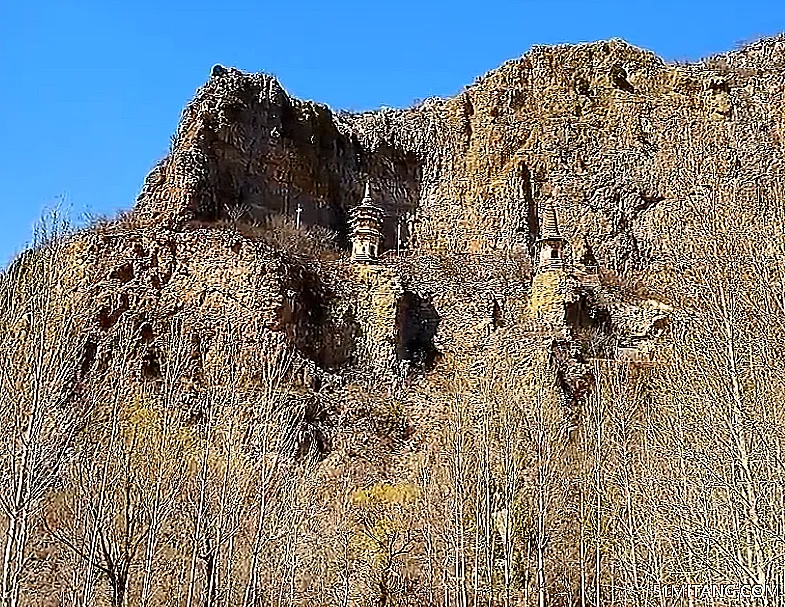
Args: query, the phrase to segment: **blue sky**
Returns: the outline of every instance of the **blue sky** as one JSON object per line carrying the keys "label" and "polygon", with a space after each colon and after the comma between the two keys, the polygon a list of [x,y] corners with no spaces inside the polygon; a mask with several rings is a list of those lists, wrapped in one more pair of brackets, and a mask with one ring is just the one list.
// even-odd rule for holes
{"label": "blue sky", "polygon": [[579,42],[619,37],[654,51],[668,60],[692,60],[733,48],[737,42],[785,31],[785,3],[759,0],[735,1],[538,0],[466,2],[458,1],[332,2],[301,0],[297,2],[118,0],[0,0],[0,267],[28,243],[34,223],[44,210],[63,198],[74,214],[110,214],[131,206],[147,172],[166,152],[182,108],[217,63],[271,73],[295,96],[317,100],[339,109],[361,110],[384,106],[401,107],[428,96],[455,94],[481,74],[541,43]]}

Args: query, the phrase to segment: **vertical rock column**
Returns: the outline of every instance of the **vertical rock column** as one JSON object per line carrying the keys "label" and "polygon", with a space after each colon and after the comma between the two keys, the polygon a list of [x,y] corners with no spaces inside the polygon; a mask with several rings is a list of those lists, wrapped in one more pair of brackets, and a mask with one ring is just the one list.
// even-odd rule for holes
{"label": "vertical rock column", "polygon": [[353,266],[356,279],[357,317],[361,332],[356,350],[360,365],[372,372],[393,373],[397,371],[397,345],[399,341],[398,312],[404,293],[400,277],[395,271],[385,267],[370,265]]}
{"label": "vertical rock column", "polygon": [[531,297],[529,307],[529,312],[532,320],[543,329],[552,331],[554,336],[566,338],[568,334],[566,318],[566,305],[572,294],[571,286],[566,272],[562,270],[550,270],[536,274],[532,283]]}

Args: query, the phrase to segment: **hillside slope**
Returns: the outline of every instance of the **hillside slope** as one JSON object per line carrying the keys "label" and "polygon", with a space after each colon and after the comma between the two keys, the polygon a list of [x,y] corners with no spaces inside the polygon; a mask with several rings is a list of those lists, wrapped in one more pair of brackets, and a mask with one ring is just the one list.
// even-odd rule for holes
{"label": "hillside slope", "polygon": [[[782,569],[785,479],[779,444],[785,432],[782,410],[785,224],[782,208],[785,38],[771,38],[694,65],[671,65],[620,40],[534,49],[482,77],[452,99],[432,99],[410,109],[349,114],[291,98],[273,77],[218,66],[184,111],[170,153],[149,174],[132,213],[75,234],[53,236],[16,260],[2,278],[0,407],[3,550],[2,595],[9,605],[565,605],[658,604],[665,584],[779,584]],[[369,266],[349,261],[347,217],[367,183],[384,212],[384,255]],[[535,254],[543,208],[552,204],[567,244],[564,270],[538,272]]]}

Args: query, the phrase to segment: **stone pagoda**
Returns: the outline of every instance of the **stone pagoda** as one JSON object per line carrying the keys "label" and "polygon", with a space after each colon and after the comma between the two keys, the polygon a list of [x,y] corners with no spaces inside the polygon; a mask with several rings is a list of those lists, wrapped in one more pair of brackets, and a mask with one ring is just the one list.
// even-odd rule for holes
{"label": "stone pagoda", "polygon": [[362,263],[372,263],[378,259],[383,238],[382,232],[384,213],[383,209],[375,204],[370,195],[370,185],[366,183],[364,196],[360,204],[353,208],[350,212],[352,251],[351,260]]}
{"label": "stone pagoda", "polygon": [[560,269],[564,269],[563,248],[566,240],[560,235],[557,222],[556,212],[553,204],[553,200],[550,196],[545,203],[541,214],[540,221],[539,236],[535,243],[538,253],[537,271],[541,272]]}

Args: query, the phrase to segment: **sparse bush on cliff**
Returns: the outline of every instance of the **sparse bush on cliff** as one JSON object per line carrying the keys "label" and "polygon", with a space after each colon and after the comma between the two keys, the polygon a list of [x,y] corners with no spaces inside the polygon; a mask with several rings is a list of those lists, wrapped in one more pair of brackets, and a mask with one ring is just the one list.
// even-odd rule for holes
{"label": "sparse bush on cliff", "polygon": [[298,227],[294,221],[284,215],[274,214],[259,222],[255,221],[249,222],[239,218],[233,221],[225,221],[212,224],[218,227],[227,226],[237,231],[245,237],[255,241],[261,241],[276,249],[303,260],[313,260],[326,261],[338,259],[342,252],[338,243],[338,234],[334,231],[319,225],[307,226],[303,225]]}

